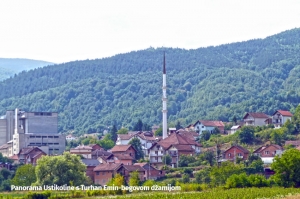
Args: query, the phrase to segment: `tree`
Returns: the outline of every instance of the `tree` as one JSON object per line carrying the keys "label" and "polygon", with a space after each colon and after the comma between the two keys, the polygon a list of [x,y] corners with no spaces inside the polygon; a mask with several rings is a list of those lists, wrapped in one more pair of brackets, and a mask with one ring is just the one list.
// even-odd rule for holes
{"label": "tree", "polygon": [[254,127],[252,126],[243,126],[240,130],[239,134],[238,134],[240,142],[243,143],[247,144],[251,144],[254,140],[255,136],[254,135]]}
{"label": "tree", "polygon": [[289,119],[284,123],[283,127],[287,128],[287,133],[289,134],[293,134],[297,133],[295,129],[295,127],[293,123],[292,123],[290,119]]}
{"label": "tree", "polygon": [[175,126],[176,130],[178,130],[182,128],[181,123],[180,125],[180,121],[177,121],[176,125]]}
{"label": "tree", "polygon": [[239,174],[244,172],[243,170],[243,166],[238,164],[234,164],[233,162],[227,161],[226,162],[222,162],[220,166],[219,167],[217,166],[212,167],[210,174],[211,181],[213,186],[217,186],[225,184],[226,180],[232,175],[235,174]]}
{"label": "tree", "polygon": [[74,186],[78,186],[82,184],[86,184],[88,182],[88,178],[85,174],[86,170],[86,166],[82,162],[79,156],[66,152],[60,156],[44,156],[38,160],[38,163],[35,169],[35,173],[37,178],[36,185],[51,185],[56,184],[60,186],[65,184],[69,184],[72,182]]}
{"label": "tree", "polygon": [[26,165],[19,166],[16,171],[16,173],[14,177],[11,181],[11,184],[18,186],[29,186],[33,183],[37,181],[36,180],[35,167],[30,164],[26,164]]}
{"label": "tree", "polygon": [[275,181],[277,183],[282,186],[287,187],[299,187],[300,185],[300,151],[296,149],[289,149],[283,153],[281,157],[277,156],[276,155],[272,164],[271,165],[271,169],[276,172],[275,173],[272,177]]}
{"label": "tree", "polygon": [[282,127],[279,129],[272,129],[272,131],[270,135],[270,140],[276,144],[281,145],[282,145],[282,140],[283,142],[286,137],[288,129],[286,127]]}
{"label": "tree", "polygon": [[140,183],[139,174],[137,171],[132,172],[130,173],[129,186],[139,186]]}
{"label": "tree", "polygon": [[110,131],[111,137],[111,139],[114,143],[117,139],[117,130],[116,125],[113,125],[112,129]]}
{"label": "tree", "polygon": [[201,136],[200,138],[202,142],[207,141],[210,139],[211,135],[212,134],[208,131],[202,131]]}
{"label": "tree", "polygon": [[178,166],[180,167],[184,167],[188,166],[189,163],[191,163],[195,162],[195,157],[188,155],[180,155],[179,161],[178,162]]}
{"label": "tree", "polygon": [[116,144],[112,141],[111,136],[111,134],[106,134],[104,138],[105,139],[103,139],[99,141],[98,142],[99,145],[106,150],[113,148],[113,146]]}
{"label": "tree", "polygon": [[295,127],[298,132],[300,131],[300,104],[296,107],[294,115],[292,117],[292,125],[293,123]]}
{"label": "tree", "polygon": [[162,127],[161,127],[157,129],[154,134],[156,136],[162,136]]}
{"label": "tree", "polygon": [[162,162],[166,165],[170,165],[172,161],[172,159],[170,155],[168,153],[166,156],[165,154],[162,158]]}
{"label": "tree", "polygon": [[123,127],[116,133],[119,134],[127,134],[128,133],[128,129]]}
{"label": "tree", "polygon": [[140,140],[138,138],[134,138],[128,143],[131,144],[133,146],[136,151],[135,159],[137,160],[142,159],[144,158],[144,154],[141,144]]}
{"label": "tree", "polygon": [[133,129],[135,131],[142,131],[143,127],[143,123],[141,119],[138,119],[138,121],[135,125]]}
{"label": "tree", "polygon": [[237,124],[237,119],[235,115],[234,116],[232,120],[235,125]]}

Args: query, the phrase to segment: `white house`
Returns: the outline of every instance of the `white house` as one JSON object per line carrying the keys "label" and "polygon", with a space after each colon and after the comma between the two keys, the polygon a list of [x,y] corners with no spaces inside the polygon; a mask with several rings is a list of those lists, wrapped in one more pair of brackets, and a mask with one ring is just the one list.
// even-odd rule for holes
{"label": "white house", "polygon": [[230,134],[233,134],[241,128],[241,126],[239,125],[234,125],[236,126],[232,126],[230,130]]}
{"label": "white house", "polygon": [[291,119],[293,115],[293,114],[288,111],[282,110],[277,110],[272,116],[272,123],[274,124],[275,128],[279,128],[288,120],[292,121],[291,120]]}
{"label": "white house", "polygon": [[202,120],[198,120],[194,125],[194,130],[200,135],[201,135],[203,131],[207,131],[211,133],[213,133],[214,129],[217,128],[219,129],[221,133],[225,133],[225,126],[223,122],[221,121],[212,121]]}
{"label": "white house", "polygon": [[244,122],[244,125],[249,126],[263,126],[265,125],[265,121],[270,117],[264,113],[259,112],[255,113],[251,112],[247,112],[243,118]]}

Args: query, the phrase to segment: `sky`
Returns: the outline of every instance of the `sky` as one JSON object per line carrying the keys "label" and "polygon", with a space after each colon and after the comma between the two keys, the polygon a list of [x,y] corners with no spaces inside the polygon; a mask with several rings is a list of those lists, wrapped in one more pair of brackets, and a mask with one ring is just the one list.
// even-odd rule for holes
{"label": "sky", "polygon": [[294,28],[300,28],[300,0],[294,0],[160,0],[27,0],[0,0],[0,58],[25,58],[60,63],[72,61],[109,57],[117,54],[146,49],[150,47],[158,48],[165,47],[192,49],[209,46],[213,46],[259,38],[264,38]]}

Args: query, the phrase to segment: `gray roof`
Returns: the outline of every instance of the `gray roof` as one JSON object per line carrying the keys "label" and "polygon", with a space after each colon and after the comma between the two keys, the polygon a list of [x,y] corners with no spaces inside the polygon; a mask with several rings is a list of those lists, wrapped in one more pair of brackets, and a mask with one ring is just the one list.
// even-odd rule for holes
{"label": "gray roof", "polygon": [[96,166],[100,164],[100,162],[96,159],[81,159],[82,162],[87,166]]}

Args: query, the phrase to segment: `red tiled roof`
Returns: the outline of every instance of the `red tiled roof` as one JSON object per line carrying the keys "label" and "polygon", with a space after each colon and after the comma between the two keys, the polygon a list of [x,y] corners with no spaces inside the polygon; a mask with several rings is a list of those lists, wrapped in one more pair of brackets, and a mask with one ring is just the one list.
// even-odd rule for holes
{"label": "red tiled roof", "polygon": [[288,111],[284,110],[278,110],[272,115],[274,115],[278,112],[283,116],[291,117],[294,115]]}
{"label": "red tiled roof", "polygon": [[247,118],[248,114],[249,115],[254,118],[266,118],[266,119],[270,117],[264,113],[258,112],[257,113],[253,112],[249,112],[247,113],[246,113],[244,117],[243,118],[243,119]]}
{"label": "red tiled roof", "polygon": [[290,144],[296,146],[300,146],[300,140],[297,140],[293,141],[285,141],[285,145],[289,145]]}
{"label": "red tiled roof", "polygon": [[133,137],[133,134],[118,134],[118,137],[122,140],[128,140]]}
{"label": "red tiled roof", "polygon": [[234,147],[238,148],[240,150],[245,153],[251,153],[246,149],[241,146],[237,145],[236,146],[232,146],[228,149],[223,152],[225,153],[229,150]]}
{"label": "red tiled roof", "polygon": [[123,165],[124,168],[130,172],[139,171],[137,172],[142,171],[146,171],[139,165]]}
{"label": "red tiled roof", "polygon": [[114,157],[115,157],[119,160],[134,160],[136,159],[128,154],[115,154]]}
{"label": "red tiled roof", "polygon": [[185,145],[193,145],[200,146],[200,144],[196,142],[195,141],[188,138],[189,137],[184,137],[183,135],[176,133],[174,133],[172,134],[166,138],[158,142],[159,145],[166,149],[170,147],[170,146],[174,144]]}
{"label": "red tiled roof", "polygon": [[100,164],[96,166],[93,170],[94,171],[112,171],[116,169],[117,168],[123,164],[121,163],[116,163],[118,164],[114,163],[102,163],[104,164]]}
{"label": "red tiled roof", "polygon": [[115,152],[125,152],[126,151],[131,147],[134,149],[135,151],[134,146],[133,148],[132,145],[128,144],[130,145],[116,145],[110,150],[112,153]]}
{"label": "red tiled roof", "polygon": [[194,152],[195,151],[192,147],[191,145],[172,145],[168,148],[171,148],[173,146],[179,151],[190,151]]}
{"label": "red tiled roof", "polygon": [[109,152],[108,152],[103,149],[97,149],[95,150],[91,153],[93,157],[94,156],[100,156],[98,157],[102,156],[100,157],[104,156],[107,157],[111,155],[113,154]]}
{"label": "red tiled roof", "polygon": [[16,160],[18,160],[18,155],[15,154],[15,155],[9,157],[9,159]]}
{"label": "red tiled roof", "polygon": [[208,126],[219,127],[225,127],[224,123],[221,121],[215,121],[203,120],[199,120],[204,126]]}
{"label": "red tiled roof", "polygon": [[38,152],[39,151],[44,153],[40,148],[36,147],[25,147],[27,148],[22,148],[19,153],[18,155],[26,155],[30,153],[34,150],[39,150],[34,152]]}

